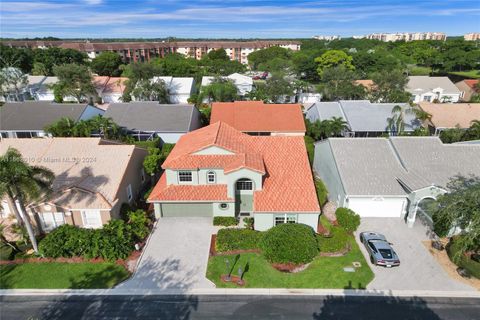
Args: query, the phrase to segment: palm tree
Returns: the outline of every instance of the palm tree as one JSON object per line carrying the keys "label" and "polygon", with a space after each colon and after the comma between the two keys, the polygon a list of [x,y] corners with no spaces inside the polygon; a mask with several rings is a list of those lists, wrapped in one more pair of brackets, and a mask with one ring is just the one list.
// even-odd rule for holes
{"label": "palm tree", "polygon": [[14,212],[19,223],[23,223],[27,230],[34,251],[38,253],[38,247],[32,225],[28,214],[25,208],[26,204],[39,199],[43,196],[46,196],[51,193],[54,176],[53,172],[45,168],[36,166],[31,166],[23,160],[20,152],[13,148],[9,148],[5,154],[0,157],[0,198],[6,197],[10,207]]}
{"label": "palm tree", "polygon": [[330,136],[338,137],[339,136],[345,131],[348,129],[348,123],[341,117],[332,117],[330,120],[330,130],[331,128]]}
{"label": "palm tree", "polygon": [[[405,119],[407,114],[416,114],[417,110],[411,107],[407,108],[404,108],[399,105],[395,105],[392,109],[391,114],[392,112],[392,117],[388,118],[387,119],[387,128],[393,135],[397,135],[400,134],[404,132],[405,124]],[[424,114],[428,115],[428,113]]]}
{"label": "palm tree", "polygon": [[74,135],[75,124],[76,126],[75,120],[73,120],[67,117],[63,117],[54,123],[49,125],[44,128],[46,132],[51,134],[55,137],[70,137]]}
{"label": "palm tree", "polygon": [[119,127],[111,118],[107,117],[103,117],[99,115],[90,120],[90,122],[92,129],[98,131],[101,136],[103,139],[110,138],[115,138],[117,135],[120,129]]}

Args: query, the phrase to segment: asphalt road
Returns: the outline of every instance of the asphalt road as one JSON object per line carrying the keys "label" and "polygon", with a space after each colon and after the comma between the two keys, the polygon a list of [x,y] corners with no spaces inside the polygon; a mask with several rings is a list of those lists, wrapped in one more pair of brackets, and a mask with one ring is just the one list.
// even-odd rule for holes
{"label": "asphalt road", "polygon": [[303,319],[321,320],[384,319],[394,320],[401,319],[480,320],[480,299],[450,298],[405,298],[383,297],[347,297],[325,296],[235,296],[231,295],[211,296],[166,296],[150,295],[148,296],[0,296],[0,319],[5,320],[13,319],[18,320],[27,319],[31,320],[44,319],[198,319],[214,320],[219,319],[286,319],[290,320]]}

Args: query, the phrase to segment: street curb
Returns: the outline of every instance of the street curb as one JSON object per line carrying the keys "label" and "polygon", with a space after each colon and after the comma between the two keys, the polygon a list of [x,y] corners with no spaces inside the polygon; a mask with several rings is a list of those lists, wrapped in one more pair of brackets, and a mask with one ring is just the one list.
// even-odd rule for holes
{"label": "street curb", "polygon": [[367,290],[335,289],[232,289],[220,289],[192,289],[188,290],[170,289],[154,289],[150,290],[138,289],[42,289],[6,289],[0,290],[0,296],[56,296],[60,295],[71,296],[122,296],[126,295],[131,296],[168,295],[184,296],[195,295],[253,295],[276,296],[334,296],[357,297],[427,297],[450,298],[476,298],[480,299],[480,292],[456,291],[439,291],[405,290]]}

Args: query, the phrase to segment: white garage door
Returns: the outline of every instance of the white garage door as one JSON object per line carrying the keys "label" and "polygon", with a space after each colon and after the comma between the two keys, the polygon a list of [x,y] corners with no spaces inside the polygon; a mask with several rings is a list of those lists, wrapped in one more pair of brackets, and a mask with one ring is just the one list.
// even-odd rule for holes
{"label": "white garage door", "polygon": [[354,211],[362,217],[400,217],[406,203],[406,198],[383,198],[379,197],[377,198],[349,198],[348,205],[349,208]]}

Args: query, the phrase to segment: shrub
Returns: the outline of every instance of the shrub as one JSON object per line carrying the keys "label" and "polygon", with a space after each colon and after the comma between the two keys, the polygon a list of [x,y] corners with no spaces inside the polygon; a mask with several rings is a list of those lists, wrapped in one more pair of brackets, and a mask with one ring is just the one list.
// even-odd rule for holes
{"label": "shrub", "polygon": [[322,180],[321,180],[317,178],[315,180],[315,184],[317,195],[318,200],[321,207],[323,207],[323,205],[325,205],[328,200],[328,193],[327,189]]}
{"label": "shrub", "polygon": [[128,220],[128,213],[134,210],[134,209],[130,204],[126,203],[122,203],[120,209],[120,218],[126,221]]}
{"label": "shrub", "polygon": [[338,208],[335,213],[338,224],[342,227],[349,233],[351,233],[357,230],[357,229],[360,224],[360,216],[353,211],[347,208]]}
{"label": "shrub", "polygon": [[216,239],[216,249],[220,252],[238,250],[258,249],[259,242],[262,237],[262,232],[246,229],[226,228],[218,231]]}
{"label": "shrub", "polygon": [[253,230],[254,228],[254,218],[252,217],[247,217],[243,219],[245,226],[246,230],[247,229]]}
{"label": "shrub", "polygon": [[475,261],[466,255],[462,254],[461,249],[460,243],[458,241],[458,237],[453,237],[450,241],[446,248],[447,253],[451,261],[460,267],[466,269],[470,274],[480,280],[480,262]]}
{"label": "shrub", "polygon": [[135,241],[141,241],[148,235],[149,231],[148,224],[149,226],[149,219],[146,212],[143,210],[137,209],[139,210],[128,212],[128,223],[131,229],[131,231],[134,237]]}
{"label": "shrub", "polygon": [[309,161],[311,165],[313,164],[314,156],[314,146],[315,140],[311,137],[307,135],[307,136],[304,137],[306,147],[309,160]]}
{"label": "shrub", "polygon": [[131,230],[131,226],[126,224],[123,220],[116,219],[111,221],[101,229],[85,229],[70,225],[63,225],[57,228],[50,233],[41,241],[39,246],[41,251],[45,256],[54,258],[63,257],[83,257],[87,259],[99,257],[112,261],[118,259],[123,259],[127,258],[134,248],[134,236]]}
{"label": "shrub", "polygon": [[314,230],[309,226],[302,224],[282,224],[274,227],[265,232],[260,242],[260,247],[265,258],[272,263],[288,263],[301,264],[310,262],[318,253],[318,246]]}
{"label": "shrub", "polygon": [[219,216],[213,218],[213,225],[216,226],[236,226],[238,223],[238,219],[235,217],[227,217]]}

